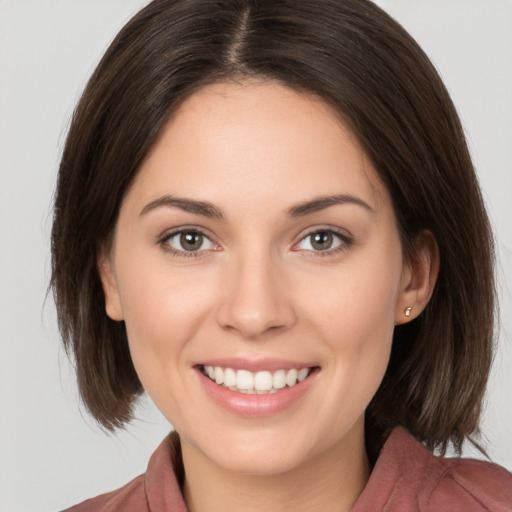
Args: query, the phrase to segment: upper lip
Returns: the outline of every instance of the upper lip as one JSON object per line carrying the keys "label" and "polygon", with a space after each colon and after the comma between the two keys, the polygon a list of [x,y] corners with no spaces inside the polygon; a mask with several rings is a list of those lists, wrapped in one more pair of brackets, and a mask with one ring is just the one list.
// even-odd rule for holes
{"label": "upper lip", "polygon": [[230,368],[236,370],[247,370],[252,372],[263,371],[276,371],[282,369],[286,370],[293,369],[311,368],[318,365],[291,360],[268,358],[256,359],[234,358],[217,358],[215,359],[209,359],[198,362],[196,366],[211,366],[225,368]]}

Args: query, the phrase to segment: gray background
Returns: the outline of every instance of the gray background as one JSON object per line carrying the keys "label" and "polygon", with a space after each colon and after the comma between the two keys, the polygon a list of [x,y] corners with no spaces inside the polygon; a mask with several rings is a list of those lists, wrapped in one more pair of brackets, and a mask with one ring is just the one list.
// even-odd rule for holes
{"label": "gray background", "polygon": [[[150,403],[142,402],[138,421],[126,431],[110,438],[101,432],[79,407],[73,373],[59,343],[51,298],[44,304],[49,272],[49,233],[51,225],[51,202],[57,166],[72,109],[88,77],[110,40],[132,14],[147,2],[139,0],[0,0],[0,510],[4,512],[55,511],[121,485],[144,470],[150,454],[171,428]],[[491,458],[512,471],[512,292],[512,2],[508,0],[379,0],[379,4],[399,20],[417,39],[437,65],[461,114],[497,234],[500,267],[501,333],[482,425]]]}

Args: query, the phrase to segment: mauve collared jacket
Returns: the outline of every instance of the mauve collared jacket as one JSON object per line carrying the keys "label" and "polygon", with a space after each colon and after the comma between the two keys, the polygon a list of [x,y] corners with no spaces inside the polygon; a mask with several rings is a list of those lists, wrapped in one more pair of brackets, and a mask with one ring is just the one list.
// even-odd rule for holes
{"label": "mauve collared jacket", "polygon": [[[366,487],[352,508],[352,512],[512,512],[512,474],[501,467],[487,462],[458,458],[443,458],[432,455],[426,448],[402,428],[395,428],[384,445]],[[172,432],[156,450],[150,460],[145,474],[139,476],[120,489],[88,500],[67,510],[66,512],[188,512],[180,490],[179,482],[183,474],[183,469],[178,435]]]}

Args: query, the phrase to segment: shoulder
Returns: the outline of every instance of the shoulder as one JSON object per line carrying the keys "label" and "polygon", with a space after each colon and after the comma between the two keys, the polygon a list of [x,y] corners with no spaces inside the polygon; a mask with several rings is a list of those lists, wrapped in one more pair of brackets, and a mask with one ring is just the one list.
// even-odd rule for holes
{"label": "shoulder", "polygon": [[512,511],[512,474],[498,465],[487,462],[469,459],[445,459],[435,457],[428,467],[436,466],[438,477],[432,484],[431,492],[425,498],[426,510],[451,510],[507,512]]}
{"label": "shoulder", "polygon": [[179,437],[173,431],[160,445],[153,454],[149,461],[146,473],[139,476],[121,488],[85,501],[63,512],[161,512],[171,510],[175,512],[186,512],[186,506],[182,496],[179,482],[182,480],[183,470]]}
{"label": "shoulder", "polygon": [[[395,453],[391,456],[398,460],[403,472],[409,475],[407,480],[415,491],[419,512],[484,512],[488,511],[497,512],[512,512],[512,474],[495,464],[478,460],[461,458],[447,458],[434,455],[405,430],[401,429],[391,435],[395,437]],[[404,454],[409,454],[404,459]]]}
{"label": "shoulder", "polygon": [[352,511],[357,512],[376,510],[389,512],[512,512],[512,474],[495,464],[471,459],[438,457],[429,452],[422,444],[402,428],[395,428],[384,445],[365,489]]}
{"label": "shoulder", "polygon": [[144,484],[144,475],[141,475],[119,489],[87,500],[66,510],[65,512],[115,512],[119,511],[128,512],[142,512],[149,511]]}

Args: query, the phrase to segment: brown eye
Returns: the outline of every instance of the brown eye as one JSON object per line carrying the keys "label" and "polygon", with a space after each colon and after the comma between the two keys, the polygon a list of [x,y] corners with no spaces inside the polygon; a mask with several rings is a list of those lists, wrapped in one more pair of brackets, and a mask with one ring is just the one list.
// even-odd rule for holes
{"label": "brown eye", "polygon": [[173,232],[160,242],[164,246],[169,246],[176,253],[198,253],[209,250],[214,250],[217,246],[208,237],[201,232],[196,230],[188,230],[184,231]]}
{"label": "brown eye", "polygon": [[334,231],[326,229],[322,229],[311,232],[306,236],[297,244],[297,248],[302,251],[309,251],[314,253],[327,252],[335,252],[335,249],[339,248],[341,249],[350,246],[351,241],[348,237]]}
{"label": "brown eye", "polygon": [[334,239],[332,233],[325,231],[321,231],[309,236],[311,236],[311,246],[316,250],[321,251],[330,249],[332,247]]}
{"label": "brown eye", "polygon": [[187,251],[196,251],[200,249],[203,243],[204,238],[202,234],[198,232],[185,232],[180,234],[180,244],[183,249]]}

